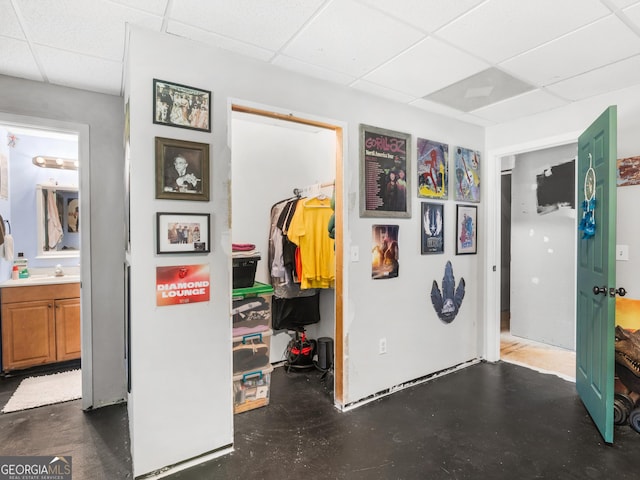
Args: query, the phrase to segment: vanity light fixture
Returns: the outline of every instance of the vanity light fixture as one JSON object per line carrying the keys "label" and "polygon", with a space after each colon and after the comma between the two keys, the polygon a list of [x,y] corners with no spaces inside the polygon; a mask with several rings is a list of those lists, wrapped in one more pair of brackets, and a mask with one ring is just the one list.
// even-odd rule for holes
{"label": "vanity light fixture", "polygon": [[72,159],[56,157],[52,157],[40,155],[40,156],[33,157],[32,161],[34,165],[44,168],[53,168],[73,170],[77,170],[79,167],[79,163],[77,159]]}

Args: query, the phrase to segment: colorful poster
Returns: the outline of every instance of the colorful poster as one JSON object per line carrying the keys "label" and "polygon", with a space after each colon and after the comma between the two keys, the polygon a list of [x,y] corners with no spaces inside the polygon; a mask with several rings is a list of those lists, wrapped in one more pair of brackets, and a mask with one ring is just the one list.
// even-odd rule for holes
{"label": "colorful poster", "polygon": [[422,220],[421,239],[421,254],[444,253],[444,205],[441,203],[433,203],[423,202],[421,205]]}
{"label": "colorful poster", "polygon": [[398,239],[399,225],[373,225],[372,228],[373,245],[372,250],[372,279],[385,279],[398,277],[399,273],[399,254]]}
{"label": "colorful poster", "polygon": [[210,285],[209,264],[204,265],[184,265],[178,266],[156,267],[156,302],[157,306],[163,306],[210,301]]}
{"label": "colorful poster", "polygon": [[456,255],[469,254],[477,254],[477,206],[463,205],[457,205],[456,220]]}
{"label": "colorful poster", "polygon": [[455,150],[455,199],[459,201],[473,202],[476,203],[480,202],[480,152],[464,148],[458,147]]}
{"label": "colorful poster", "polygon": [[418,196],[428,198],[448,199],[448,145],[426,139],[418,138],[417,143]]}
{"label": "colorful poster", "polygon": [[630,157],[617,160],[617,186],[625,186],[640,185],[640,156],[636,156],[634,157]]}
{"label": "colorful poster", "polygon": [[410,218],[411,214],[410,201],[410,171],[410,135],[369,126],[360,125],[361,140],[360,195],[360,217],[397,217]]}

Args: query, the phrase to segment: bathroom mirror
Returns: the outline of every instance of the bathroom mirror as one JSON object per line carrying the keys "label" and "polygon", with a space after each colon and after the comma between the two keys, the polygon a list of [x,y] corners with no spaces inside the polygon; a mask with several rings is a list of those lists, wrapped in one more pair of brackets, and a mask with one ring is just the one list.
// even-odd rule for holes
{"label": "bathroom mirror", "polygon": [[73,257],[80,257],[80,236],[78,188],[73,186],[51,185],[37,184],[36,189],[37,225],[38,241],[38,257],[54,257],[58,258]]}

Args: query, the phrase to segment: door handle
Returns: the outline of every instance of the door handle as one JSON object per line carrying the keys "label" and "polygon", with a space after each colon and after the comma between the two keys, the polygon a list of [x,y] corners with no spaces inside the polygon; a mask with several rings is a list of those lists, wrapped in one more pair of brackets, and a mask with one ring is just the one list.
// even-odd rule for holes
{"label": "door handle", "polygon": [[627,290],[622,287],[618,288],[619,289],[611,288],[609,290],[609,294],[612,298],[613,297],[617,294],[620,296],[625,296],[627,292],[625,291]]}
{"label": "door handle", "polygon": [[605,287],[602,287],[594,286],[592,290],[593,290],[594,295],[602,294],[606,295],[608,291],[609,290]]}

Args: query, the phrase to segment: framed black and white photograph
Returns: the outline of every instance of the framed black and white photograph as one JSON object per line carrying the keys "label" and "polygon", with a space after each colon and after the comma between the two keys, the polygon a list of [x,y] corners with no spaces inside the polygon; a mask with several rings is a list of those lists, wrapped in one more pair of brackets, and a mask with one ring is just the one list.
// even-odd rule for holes
{"label": "framed black and white photograph", "polygon": [[411,181],[412,175],[410,171],[411,159],[411,135],[366,125],[360,125],[360,217],[411,218]]}
{"label": "framed black and white photograph", "polygon": [[166,199],[204,201],[209,201],[209,144],[157,137],[155,141],[156,167],[156,199]]}
{"label": "framed black and white photograph", "polygon": [[161,80],[153,79],[153,86],[154,101],[153,106],[153,123],[208,132],[211,132],[211,91],[204,90]]}
{"label": "framed black and white photograph", "polygon": [[206,213],[180,213],[158,212],[156,224],[157,226],[157,254],[205,253],[210,252],[210,214]]}
{"label": "framed black and white photograph", "polygon": [[435,254],[444,253],[444,203],[421,202],[421,222],[422,226],[421,233],[421,254]]}
{"label": "framed black and white photograph", "polygon": [[464,205],[458,204],[457,206],[456,219],[456,255],[471,254],[477,254],[477,206]]}

